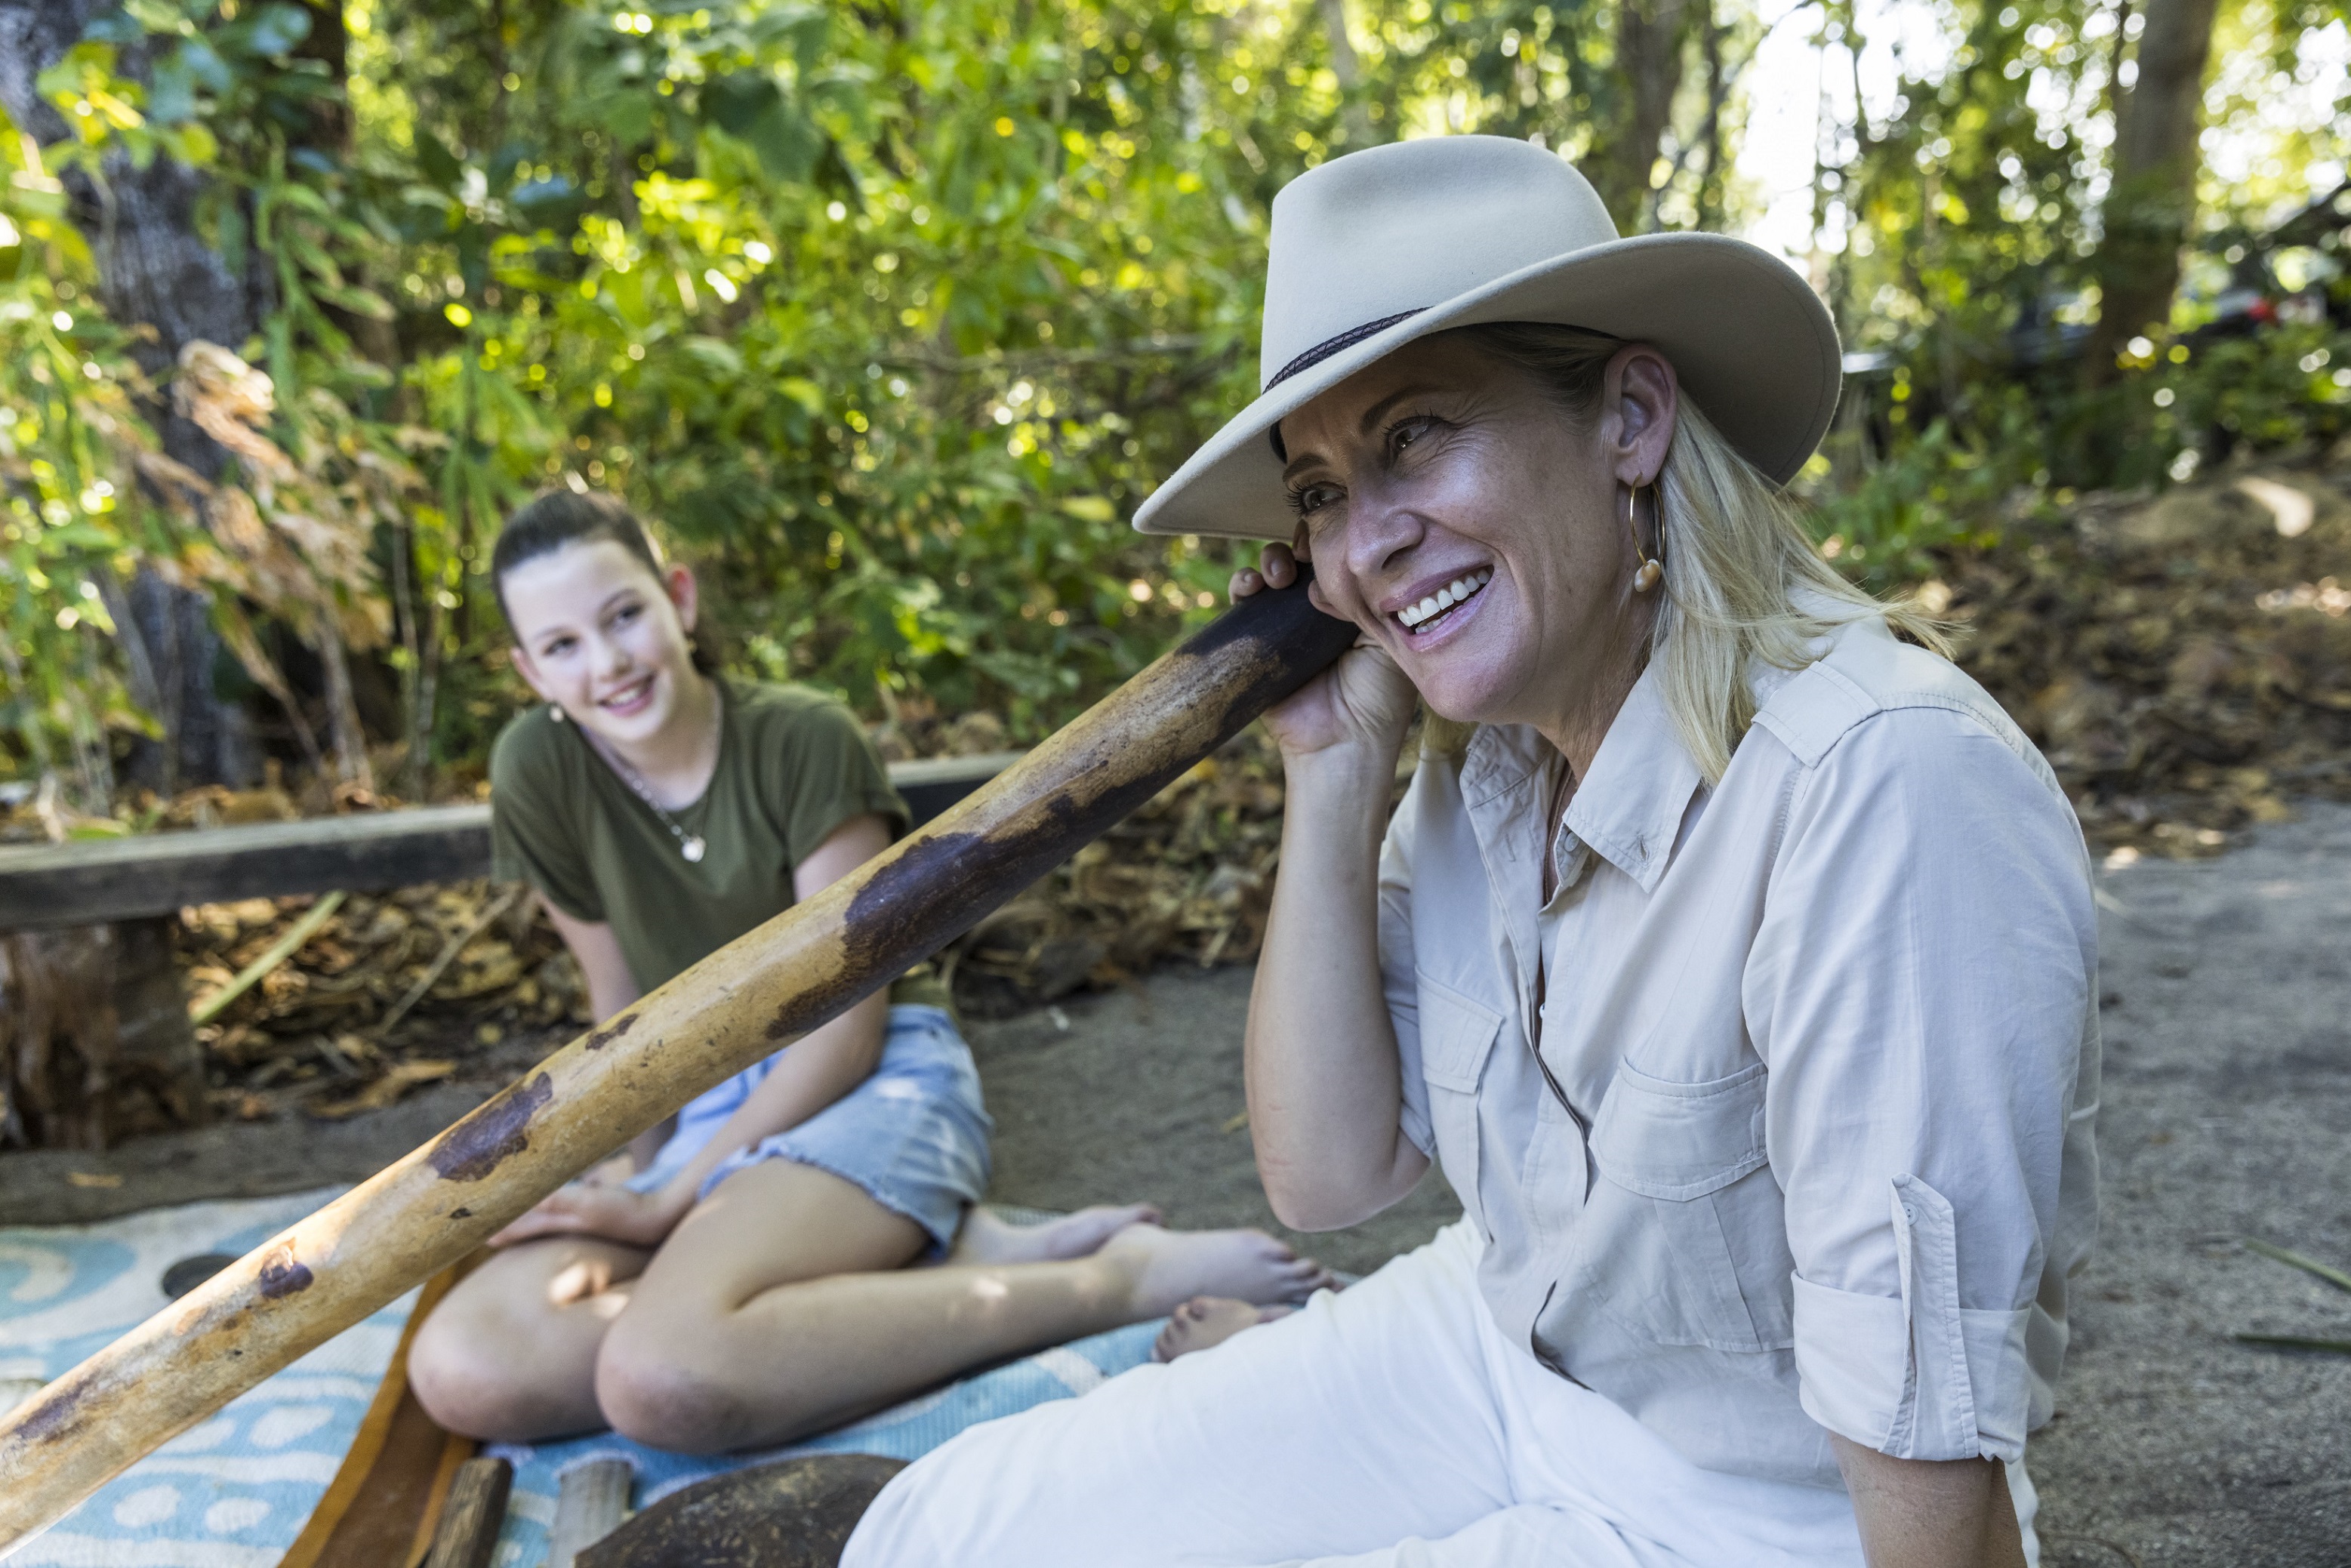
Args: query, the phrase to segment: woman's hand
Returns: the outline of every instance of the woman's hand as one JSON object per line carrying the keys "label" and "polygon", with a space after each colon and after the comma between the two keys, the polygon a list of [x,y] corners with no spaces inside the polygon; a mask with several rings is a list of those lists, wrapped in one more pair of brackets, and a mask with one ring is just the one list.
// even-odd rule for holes
{"label": "woman's hand", "polygon": [[[1287,763],[1319,753],[1358,750],[1391,768],[1416,709],[1417,693],[1384,649],[1364,638],[1328,670],[1313,678],[1263,716]],[[1259,569],[1241,569],[1231,579],[1230,595],[1236,602],[1267,588],[1284,589],[1296,580],[1302,549],[1274,543],[1265,547]],[[1316,586],[1309,586],[1317,608],[1331,614]]]}
{"label": "woman's hand", "polygon": [[554,1235],[587,1235],[648,1249],[657,1248],[693,1206],[690,1188],[682,1203],[673,1195],[676,1183],[655,1193],[640,1193],[621,1186],[580,1181],[559,1189],[489,1239],[488,1246],[498,1248]]}

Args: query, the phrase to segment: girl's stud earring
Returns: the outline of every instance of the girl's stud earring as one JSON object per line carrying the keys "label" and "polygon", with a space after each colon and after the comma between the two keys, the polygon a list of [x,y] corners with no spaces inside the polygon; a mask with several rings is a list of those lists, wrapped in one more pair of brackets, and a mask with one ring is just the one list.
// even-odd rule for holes
{"label": "girl's stud earring", "polygon": [[552,722],[559,724],[566,723],[566,716],[564,712],[559,705],[551,703],[549,706],[549,716]]}

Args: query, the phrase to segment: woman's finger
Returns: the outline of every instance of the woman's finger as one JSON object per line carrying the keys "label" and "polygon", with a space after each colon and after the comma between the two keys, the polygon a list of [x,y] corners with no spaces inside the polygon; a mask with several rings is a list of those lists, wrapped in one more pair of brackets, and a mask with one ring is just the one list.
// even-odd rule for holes
{"label": "woman's finger", "polygon": [[1255,569],[1243,569],[1233,575],[1229,584],[1229,596],[1235,602],[1259,592],[1265,585],[1264,580]]}
{"label": "woman's finger", "polygon": [[1295,555],[1290,547],[1280,543],[1267,544],[1262,553],[1259,571],[1268,585],[1276,589],[1287,588],[1295,580],[1297,576]]}

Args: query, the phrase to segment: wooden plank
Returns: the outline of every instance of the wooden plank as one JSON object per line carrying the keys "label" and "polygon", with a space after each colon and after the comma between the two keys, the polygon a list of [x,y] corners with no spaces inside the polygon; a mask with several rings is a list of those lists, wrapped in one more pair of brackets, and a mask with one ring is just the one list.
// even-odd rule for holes
{"label": "wooden plank", "polygon": [[[439,807],[0,850],[0,930],[82,925],[172,914],[187,904],[334,891],[364,892],[486,876],[491,861],[487,805]],[[890,778],[907,800],[915,826],[927,821],[1010,765],[1019,752],[893,764]]]}
{"label": "wooden plank", "polygon": [[559,1474],[559,1494],[549,1531],[546,1568],[574,1568],[577,1556],[606,1538],[624,1521],[635,1479],[635,1469],[629,1460],[615,1455],[601,1455],[575,1464]]}
{"label": "wooden plank", "polygon": [[445,1270],[423,1286],[371,1404],[336,1476],[278,1568],[405,1568],[429,1546],[457,1469],[475,1453],[473,1441],[444,1432],[427,1415],[408,1384],[406,1364],[413,1340],[424,1319],[481,1255]]}
{"label": "wooden plank", "polygon": [[459,1469],[425,1563],[425,1568],[488,1568],[504,1518],[512,1479],[512,1465],[507,1459],[478,1458],[465,1460]]}
{"label": "wooden plank", "polygon": [[486,874],[489,855],[488,807],[470,804],[0,850],[0,929],[85,925],[173,913],[185,904],[330,891],[369,892],[421,883],[461,880]]}

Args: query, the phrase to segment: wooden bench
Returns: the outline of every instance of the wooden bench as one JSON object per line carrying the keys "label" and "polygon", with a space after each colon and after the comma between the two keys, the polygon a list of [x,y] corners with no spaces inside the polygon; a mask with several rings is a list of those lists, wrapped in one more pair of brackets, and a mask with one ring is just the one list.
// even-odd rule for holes
{"label": "wooden bench", "polygon": [[[489,809],[486,804],[420,808],[294,821],[0,849],[0,931],[79,926],[169,915],[192,904],[332,891],[364,892],[486,876],[490,862]],[[892,764],[889,774],[917,823],[928,821],[998,773],[1020,754],[1010,752]]]}
{"label": "wooden bench", "polygon": [[[394,887],[486,877],[490,869],[489,806],[462,805],[0,849],[0,1142],[24,1134],[16,1125],[29,1109],[41,1117],[42,1141],[99,1148],[153,1119],[146,1111],[124,1109],[123,1086],[160,1107],[169,1124],[198,1124],[207,1117],[204,1071],[172,953],[177,913],[185,905],[306,894],[381,892]],[[1018,752],[893,764],[889,773],[916,823],[930,820],[1005,768]],[[31,1103],[16,1079],[29,1063],[40,1084]],[[13,1040],[27,1026],[39,1040]]]}

